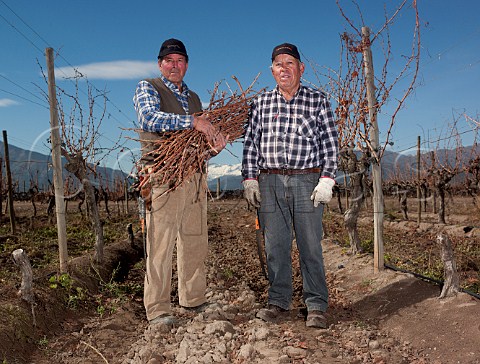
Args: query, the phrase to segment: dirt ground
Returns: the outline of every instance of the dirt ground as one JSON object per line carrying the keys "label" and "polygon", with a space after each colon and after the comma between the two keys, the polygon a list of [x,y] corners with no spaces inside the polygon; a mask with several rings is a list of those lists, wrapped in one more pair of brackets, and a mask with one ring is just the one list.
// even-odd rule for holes
{"label": "dirt ground", "polygon": [[[48,291],[38,290],[36,294],[38,328],[32,329],[30,312],[12,290],[3,290],[0,302],[3,311],[21,311],[21,325],[0,319],[0,344],[2,364],[23,363],[41,364],[64,363],[215,363],[418,363],[480,363],[480,300],[462,292],[455,297],[439,300],[441,287],[407,274],[387,269],[374,274],[372,255],[348,255],[345,247],[337,243],[343,239],[337,235],[337,229],[326,225],[327,238],[322,241],[330,296],[327,330],[305,328],[297,254],[293,251],[295,295],[291,313],[275,322],[266,324],[255,318],[255,312],[266,304],[267,281],[262,275],[256,250],[254,214],[240,198],[210,201],[209,214],[208,300],[218,305],[205,314],[193,314],[178,307],[178,297],[173,286],[174,312],[179,319],[179,325],[171,330],[148,327],[142,304],[141,288],[116,302],[115,309],[100,315],[91,307],[74,310],[62,308],[59,300]],[[133,265],[126,279],[130,286],[141,287],[143,283],[143,261]],[[396,232],[404,236],[407,243],[419,242],[420,232],[408,226],[401,228],[397,225]],[[341,223],[343,217],[331,207],[327,221]],[[212,330],[211,325],[229,325],[225,332]],[[479,238],[472,237],[476,245]]]}

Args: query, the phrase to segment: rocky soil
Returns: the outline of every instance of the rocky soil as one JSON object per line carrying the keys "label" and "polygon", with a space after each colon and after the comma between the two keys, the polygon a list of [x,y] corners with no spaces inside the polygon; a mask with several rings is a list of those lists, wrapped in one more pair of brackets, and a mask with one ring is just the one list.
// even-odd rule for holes
{"label": "rocky soil", "polygon": [[[297,251],[293,249],[295,296],[291,311],[269,324],[255,318],[255,313],[266,304],[267,281],[262,275],[256,250],[254,212],[249,210],[242,200],[211,201],[209,208],[209,228],[210,252],[207,264],[209,285],[207,295],[210,305],[205,312],[196,314],[179,307],[174,286],[172,295],[173,311],[179,322],[172,328],[147,324],[140,294],[133,295],[113,312],[97,315],[74,314],[62,317],[61,330],[46,337],[31,356],[5,359],[3,364],[20,363],[48,364],[57,363],[117,363],[121,364],[192,363],[400,363],[418,364],[480,363],[480,301],[464,292],[452,298],[439,300],[440,287],[420,280],[410,275],[389,270],[374,273],[372,257],[368,255],[349,256],[345,249],[336,244],[335,236],[330,235],[322,242],[330,295],[330,307],[328,313],[328,330],[313,329],[305,327],[305,311],[301,301],[301,280],[299,275]],[[130,272],[127,279],[142,284],[143,273],[141,264]],[[334,214],[333,219],[342,219]]]}

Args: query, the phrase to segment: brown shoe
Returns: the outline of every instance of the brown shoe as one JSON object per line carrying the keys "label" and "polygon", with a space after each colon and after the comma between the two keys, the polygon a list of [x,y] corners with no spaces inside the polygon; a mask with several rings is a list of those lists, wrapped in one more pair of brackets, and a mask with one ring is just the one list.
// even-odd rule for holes
{"label": "brown shoe", "polygon": [[268,308],[264,308],[259,310],[256,315],[256,317],[261,319],[264,321],[268,322],[274,320],[281,313],[287,311],[287,310],[275,305],[270,304],[269,303]]}
{"label": "brown shoe", "polygon": [[308,312],[307,316],[306,325],[308,327],[319,328],[323,329],[327,328],[327,320],[324,314],[324,312],[316,310],[313,310]]}

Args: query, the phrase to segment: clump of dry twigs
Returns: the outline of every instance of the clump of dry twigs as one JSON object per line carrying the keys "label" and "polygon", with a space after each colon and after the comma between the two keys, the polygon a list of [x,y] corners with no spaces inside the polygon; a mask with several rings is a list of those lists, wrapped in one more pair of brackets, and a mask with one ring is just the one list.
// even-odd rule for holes
{"label": "clump of dry twigs", "polygon": [[[145,155],[154,156],[154,163],[140,171],[140,175],[144,176],[141,181],[139,187],[148,183],[151,177],[155,176],[156,182],[163,184],[168,184],[170,188],[167,192],[175,189],[199,171],[205,170],[205,161],[217,153],[208,142],[204,134],[194,129],[186,130],[165,133],[165,138],[147,142],[155,144],[155,149]],[[220,83],[216,83],[214,89],[211,93],[210,105],[201,112],[208,116],[209,120],[225,137],[229,136],[227,142],[231,143],[243,136],[248,117],[251,100],[263,90],[257,92],[253,90],[253,86],[256,82],[258,75],[247,89],[243,90],[237,78],[233,76],[239,88],[239,92],[230,90],[229,97],[226,91],[219,91]]]}

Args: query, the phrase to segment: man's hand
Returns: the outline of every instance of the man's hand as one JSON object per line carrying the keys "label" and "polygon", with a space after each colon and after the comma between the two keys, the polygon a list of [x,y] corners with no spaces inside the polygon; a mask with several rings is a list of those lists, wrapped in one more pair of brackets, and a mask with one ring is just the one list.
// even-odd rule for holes
{"label": "man's hand", "polygon": [[201,115],[199,116],[194,116],[193,127],[195,129],[203,133],[206,137],[208,142],[213,144],[215,140],[215,135],[217,132],[216,128],[211,124],[208,120],[206,116]]}
{"label": "man's hand", "polygon": [[212,149],[211,153],[213,156],[218,154],[222,150],[224,149],[228,141],[229,135],[225,136],[220,132],[218,132],[214,137],[213,144],[214,145],[210,144],[211,149]]}
{"label": "man's hand", "polygon": [[333,187],[335,184],[335,180],[327,177],[321,177],[311,196],[311,200],[314,201],[314,207],[318,207],[320,203],[328,203],[332,199],[333,193]]}
{"label": "man's hand", "polygon": [[260,208],[261,199],[258,181],[253,179],[248,179],[250,180],[245,180],[243,181],[244,193],[244,197],[248,202],[250,204],[256,208]]}

